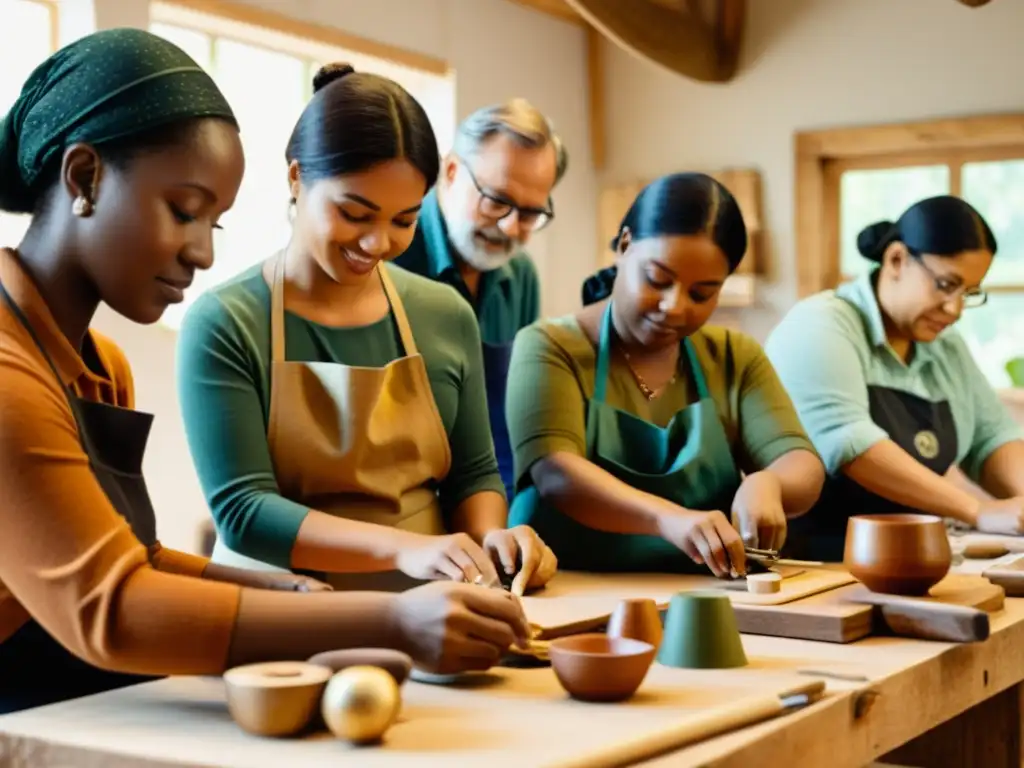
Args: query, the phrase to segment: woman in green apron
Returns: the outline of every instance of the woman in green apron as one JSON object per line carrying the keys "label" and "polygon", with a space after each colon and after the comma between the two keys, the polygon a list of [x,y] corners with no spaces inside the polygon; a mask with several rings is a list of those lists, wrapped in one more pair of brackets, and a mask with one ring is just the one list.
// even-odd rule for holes
{"label": "woman in green apron", "polygon": [[[805,300],[793,308],[772,333],[765,347],[787,388],[830,474],[819,504],[794,525],[788,549],[793,556],[829,560],[842,560],[848,519],[855,514],[913,512],[944,516],[989,533],[1024,535],[1024,435],[978,367],[954,326],[962,313],[983,306],[987,298],[982,283],[993,262],[998,244],[989,226],[972,206],[955,196],[939,196],[916,202],[894,222],[882,221],[864,228],[856,242],[863,257],[876,264],[859,278]],[[955,466],[994,497],[983,501],[947,476]]]}
{"label": "woman in green apron", "polygon": [[746,252],[747,230],[734,197],[720,184],[706,175],[689,173],[662,177],[644,189],[631,206],[614,241],[615,265],[593,276],[584,286],[584,309],[571,316],[538,322],[516,337],[506,411],[516,460],[517,493],[510,512],[510,524],[530,524],[554,550],[562,568],[597,571],[687,571],[703,565],[719,576],[745,571],[744,545],[775,549],[784,543],[788,517],[802,514],[817,499],[825,473],[786,394],[757,342],[740,332],[704,325],[717,305],[721,289]]}
{"label": "woman in green apron", "polygon": [[437,670],[486,669],[528,628],[520,606],[511,594],[462,584],[434,584],[402,594],[297,594],[315,584],[294,576],[247,572],[210,564],[207,559],[160,547],[154,510],[141,471],[152,415],[135,410],[131,370],[118,345],[88,327],[101,302],[132,323],[153,324],[213,258],[211,230],[236,198],[244,163],[235,116],[214,82],[192,59],[171,43],[138,29],[114,29],[86,36],[55,53],[34,71],[0,127],[0,210],[32,217],[19,247],[0,250],[0,714],[134,684],[163,675],[216,675],[237,664],[309,655],[334,648],[376,646],[406,649],[422,667]]}
{"label": "woman in green apron", "polygon": [[555,573],[556,559],[529,526],[506,529],[507,505],[490,432],[479,330],[473,308],[449,287],[388,264],[411,242],[423,199],[439,174],[438,149],[427,116],[418,102],[393,81],[336,64],[321,70],[314,80],[315,93],[299,119],[286,150],[294,215],[291,242],[280,252],[199,298],[184,320],[179,339],[179,393],[191,452],[219,531],[214,561],[316,574],[337,588],[400,590],[432,578],[500,583],[499,570],[514,593],[542,585]]}

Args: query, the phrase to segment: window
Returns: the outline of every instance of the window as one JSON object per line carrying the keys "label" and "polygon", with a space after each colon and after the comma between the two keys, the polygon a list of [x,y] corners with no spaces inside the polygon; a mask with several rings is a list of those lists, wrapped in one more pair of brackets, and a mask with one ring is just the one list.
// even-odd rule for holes
{"label": "window", "polygon": [[1024,354],[1024,284],[1024,152],[1022,148],[1020,158],[924,164],[863,169],[853,168],[840,172],[840,266],[845,279],[862,273],[871,266],[856,250],[856,236],[862,227],[882,219],[894,220],[911,204],[926,197],[943,194],[958,194],[977,208],[989,223],[1000,247],[984,284],[990,296],[984,306],[964,311],[956,327],[966,340],[980,367],[995,387],[1008,387],[1011,383],[1006,364]]}
{"label": "window", "polygon": [[450,147],[455,130],[454,75],[444,67],[433,66],[429,70],[344,48],[338,45],[293,34],[297,25],[288,22],[289,31],[277,31],[278,24],[255,24],[193,11],[184,6],[155,2],[151,7],[151,31],[179,45],[214,77],[238,116],[246,159],[246,173],[234,207],[222,219],[223,230],[214,232],[215,263],[212,269],[199,273],[184,303],[170,307],[161,322],[176,330],[187,308],[202,292],[234,276],[285,246],[289,237],[287,171],[284,153],[291,130],[312,93],[312,78],[322,62],[341,61],[351,63],[357,70],[375,72],[398,82],[420,101],[432,121],[442,153]]}
{"label": "window", "polygon": [[[57,11],[55,6],[44,0],[0,0],[0,17],[5,21],[0,27],[0,114],[6,114],[17,99],[24,83],[33,70],[55,50],[57,37]],[[0,213],[0,247],[13,247],[19,243],[28,225],[29,217]]]}
{"label": "window", "polygon": [[914,123],[830,129],[796,134],[797,272],[801,297],[832,287],[870,267],[856,250],[856,235],[863,226],[882,219],[894,220],[913,202],[937,194],[956,194],[974,205],[990,224],[1000,247],[984,283],[989,299],[982,307],[965,310],[957,325],[980,367],[994,387],[1005,388],[1013,384],[1007,369],[1011,361],[1024,357],[1024,214],[1024,113],[944,119]]}

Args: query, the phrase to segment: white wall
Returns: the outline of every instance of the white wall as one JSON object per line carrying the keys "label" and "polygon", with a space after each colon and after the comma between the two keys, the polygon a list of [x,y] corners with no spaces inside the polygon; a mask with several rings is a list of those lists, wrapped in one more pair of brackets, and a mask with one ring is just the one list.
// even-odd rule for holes
{"label": "white wall", "polygon": [[728,85],[699,84],[665,72],[607,44],[610,116],[607,177],[611,182],[681,170],[704,170],[730,166],[758,167],[763,173],[766,228],[773,274],[764,293],[765,309],[744,313],[743,326],[759,337],[765,336],[778,316],[795,301],[793,134],[799,130],[1024,110],[1024,45],[1024,4],[1018,0],[995,0],[981,9],[970,9],[953,0],[750,0],[742,72]]}
{"label": "white wall", "polygon": [[[314,23],[337,26],[349,32],[445,59],[456,69],[458,117],[481,106],[515,96],[526,97],[552,118],[571,152],[569,174],[555,192],[556,219],[531,248],[543,278],[545,313],[561,314],[577,306],[581,280],[593,269],[596,241],[593,213],[597,204],[588,135],[585,39],[580,29],[501,0],[247,0],[252,5]],[[135,326],[102,309],[94,325],[122,345],[132,364],[136,380],[138,407],[157,414],[144,468],[157,513],[161,538],[166,546],[194,551],[198,526],[208,515],[185,441],[174,383],[174,334],[162,328]],[[145,26],[148,22],[148,0],[91,0],[99,26]],[[88,31],[81,10],[90,0],[62,0],[72,22],[61,34],[65,42]]]}

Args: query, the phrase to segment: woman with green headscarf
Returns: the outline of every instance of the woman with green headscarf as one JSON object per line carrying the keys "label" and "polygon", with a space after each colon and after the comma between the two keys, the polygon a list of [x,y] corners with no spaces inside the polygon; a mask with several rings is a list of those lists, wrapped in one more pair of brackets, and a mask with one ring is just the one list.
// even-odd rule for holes
{"label": "woman with green headscarf", "polygon": [[169,674],[217,674],[230,666],[254,661],[303,657],[328,649],[360,645],[404,649],[424,670],[444,672],[489,668],[509,645],[528,633],[520,605],[509,593],[442,581],[400,594],[319,592],[324,585],[290,574],[282,576],[231,569],[161,547],[141,467],[152,416],[134,410],[131,371],[119,347],[88,327],[101,302],[138,324],[155,323],[169,304],[180,301],[194,274],[212,263],[212,230],[235,199],[245,165],[235,117],[213,80],[176,46],[144,31],[118,28],[88,36],[60,50],[34,71],[0,127],[0,210],[32,215],[30,229],[17,249],[0,249],[0,604],[0,713],[102,691]]}

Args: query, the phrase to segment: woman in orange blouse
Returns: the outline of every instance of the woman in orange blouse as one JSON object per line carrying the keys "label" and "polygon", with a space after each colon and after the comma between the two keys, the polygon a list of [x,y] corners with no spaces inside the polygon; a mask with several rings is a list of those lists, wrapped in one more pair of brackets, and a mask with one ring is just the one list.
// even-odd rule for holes
{"label": "woman in orange blouse", "polygon": [[132,375],[120,349],[88,327],[101,301],[134,322],[155,323],[169,304],[180,300],[194,273],[212,264],[212,228],[234,201],[245,165],[234,115],[212,80],[179,48],[146,32],[121,28],[91,35],[63,48],[34,71],[0,129],[0,210],[34,216],[18,249],[0,249],[0,627],[0,712],[7,712],[173,674],[217,674],[236,664],[284,658],[300,659],[326,649],[363,645],[404,649],[427,671],[486,669],[528,629],[518,600],[503,591],[441,581],[397,595],[368,592],[332,592],[313,581],[214,566],[199,557],[161,549],[140,465],[152,417],[133,410]]}

